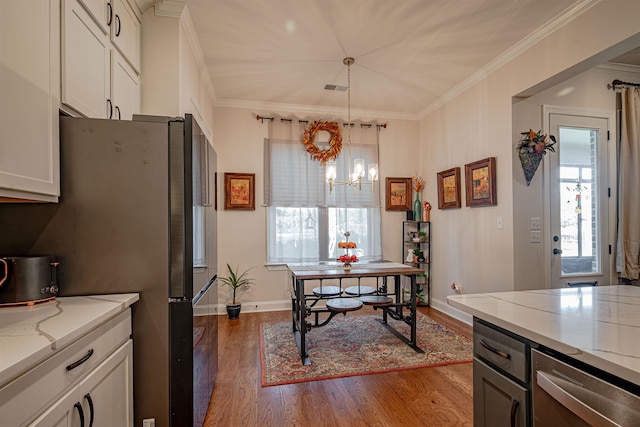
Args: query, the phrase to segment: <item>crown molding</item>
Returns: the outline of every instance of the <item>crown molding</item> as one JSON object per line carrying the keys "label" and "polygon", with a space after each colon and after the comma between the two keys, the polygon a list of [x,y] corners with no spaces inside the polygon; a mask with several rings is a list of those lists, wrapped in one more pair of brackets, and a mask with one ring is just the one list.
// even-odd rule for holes
{"label": "crown molding", "polygon": [[539,28],[486,65],[449,91],[433,103],[418,113],[419,121],[429,114],[453,99],[525,51],[583,13],[600,2],[602,0],[583,0],[576,3],[562,13]]}
{"label": "crown molding", "polygon": [[[280,113],[291,113],[317,115],[330,115],[341,116],[345,114],[345,108],[328,107],[307,105],[288,104],[282,103],[262,102],[239,100],[218,100],[214,103],[214,107],[235,108],[262,111],[272,111]],[[351,109],[352,120],[357,118],[369,120],[401,120],[418,121],[418,115],[411,113],[402,113],[386,111]]]}
{"label": "crown molding", "polygon": [[186,0],[153,0],[154,5],[155,9],[155,15],[159,16],[176,18],[180,18],[184,9],[186,5]]}
{"label": "crown molding", "polygon": [[634,76],[638,76],[640,73],[640,66],[635,65],[623,64],[606,62],[597,66],[592,69],[593,71],[598,72],[610,73],[612,72],[625,74]]}

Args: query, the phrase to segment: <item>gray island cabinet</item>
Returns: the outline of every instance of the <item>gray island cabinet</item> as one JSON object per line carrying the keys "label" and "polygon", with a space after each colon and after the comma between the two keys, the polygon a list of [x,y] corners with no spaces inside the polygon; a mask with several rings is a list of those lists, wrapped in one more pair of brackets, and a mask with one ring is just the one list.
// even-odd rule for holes
{"label": "gray island cabinet", "polygon": [[640,332],[640,288],[631,286],[603,286],[598,287],[490,293],[448,296],[448,304],[473,316],[474,338],[474,426],[541,426],[545,425],[576,426],[600,425],[615,426],[640,425],[640,342],[637,338]]}

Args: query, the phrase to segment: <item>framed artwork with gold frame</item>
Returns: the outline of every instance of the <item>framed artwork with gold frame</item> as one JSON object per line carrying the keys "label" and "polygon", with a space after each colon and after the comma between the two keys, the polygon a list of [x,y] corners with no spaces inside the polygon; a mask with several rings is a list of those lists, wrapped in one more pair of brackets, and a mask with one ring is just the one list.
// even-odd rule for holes
{"label": "framed artwork with gold frame", "polygon": [[255,210],[255,174],[235,173],[228,173],[224,172],[225,182],[225,197],[224,210]]}
{"label": "framed artwork with gold frame", "polygon": [[412,210],[412,178],[386,177],[386,210],[391,211],[408,211]]}
{"label": "framed artwork with gold frame", "polygon": [[460,208],[461,204],[460,167],[456,167],[437,173],[438,197],[438,208],[441,209]]}
{"label": "framed artwork with gold frame", "polygon": [[495,157],[491,157],[471,163],[465,165],[465,179],[466,201],[466,206],[473,207],[489,206],[497,204],[496,180],[496,162]]}

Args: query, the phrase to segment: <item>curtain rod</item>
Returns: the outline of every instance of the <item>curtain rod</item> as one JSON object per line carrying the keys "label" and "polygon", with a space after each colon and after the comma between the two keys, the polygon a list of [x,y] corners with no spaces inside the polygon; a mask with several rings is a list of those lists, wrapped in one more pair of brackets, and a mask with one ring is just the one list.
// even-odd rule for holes
{"label": "curtain rod", "polygon": [[616,86],[629,86],[640,87],[640,83],[625,82],[617,79],[615,79],[609,84],[607,84],[607,88],[611,90],[616,88]]}
{"label": "curtain rod", "polygon": [[[269,121],[273,121],[275,117],[268,117],[257,115],[256,116],[256,120],[260,120],[263,124],[265,120]],[[387,127],[387,126],[387,123],[379,124],[376,125],[378,129]],[[288,119],[282,118],[279,120],[284,121],[291,122],[292,120],[293,119]],[[361,127],[371,127],[371,124],[361,124]],[[299,120],[300,123],[308,123],[308,121],[306,120]],[[350,125],[347,123],[343,123],[343,127],[344,126]],[[352,122],[351,126],[355,125]]]}

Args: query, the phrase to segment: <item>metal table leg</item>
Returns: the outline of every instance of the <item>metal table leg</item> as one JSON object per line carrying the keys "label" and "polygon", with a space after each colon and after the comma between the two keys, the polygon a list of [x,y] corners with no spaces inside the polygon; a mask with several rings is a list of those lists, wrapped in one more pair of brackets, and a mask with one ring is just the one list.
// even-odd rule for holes
{"label": "metal table leg", "polygon": [[411,287],[410,307],[411,315],[411,343],[413,346],[417,346],[417,314],[416,310],[417,304],[417,283],[416,274],[410,275]]}
{"label": "metal table leg", "polygon": [[307,330],[306,313],[306,305],[304,289],[304,280],[296,279],[295,280],[297,306],[296,314],[298,318],[298,329],[295,333],[297,343],[301,360],[304,365],[310,365],[310,360],[306,351],[306,334]]}

